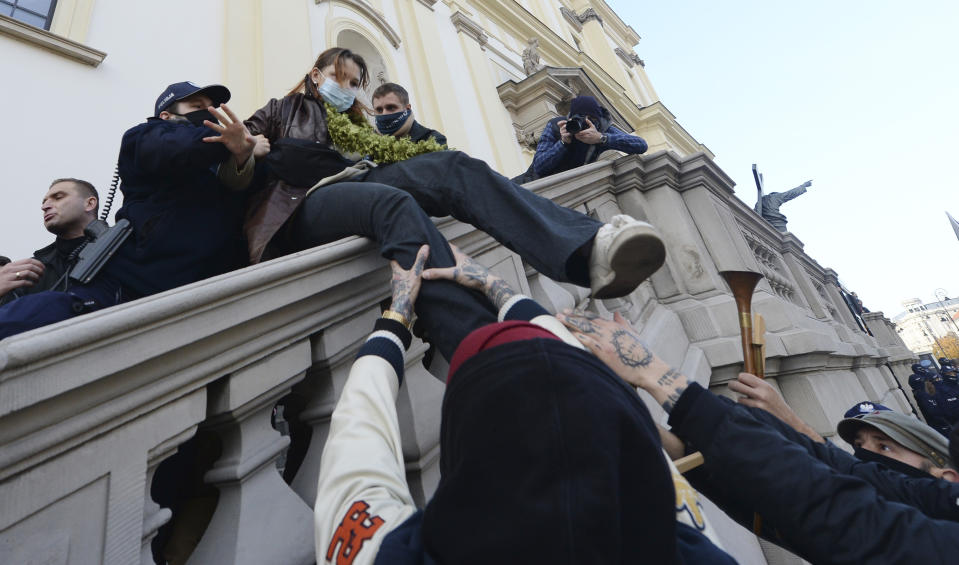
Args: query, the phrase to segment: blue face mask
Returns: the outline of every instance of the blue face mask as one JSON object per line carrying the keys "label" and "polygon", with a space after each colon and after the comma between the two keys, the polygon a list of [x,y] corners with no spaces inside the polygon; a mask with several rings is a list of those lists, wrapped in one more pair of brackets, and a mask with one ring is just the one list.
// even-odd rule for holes
{"label": "blue face mask", "polygon": [[406,123],[412,112],[411,108],[406,110],[389,114],[379,115],[375,117],[377,130],[381,133],[387,135],[391,135],[400,129]]}
{"label": "blue face mask", "polygon": [[329,103],[339,112],[343,112],[349,109],[353,104],[355,100],[355,91],[344,89],[332,79],[327,78],[319,85],[318,91],[325,101]]}

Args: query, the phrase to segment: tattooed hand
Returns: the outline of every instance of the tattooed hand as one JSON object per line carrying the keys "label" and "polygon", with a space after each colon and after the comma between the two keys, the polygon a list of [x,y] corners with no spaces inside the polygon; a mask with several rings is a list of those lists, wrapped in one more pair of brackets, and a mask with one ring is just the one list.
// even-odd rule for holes
{"label": "tattooed hand", "polygon": [[412,319],[413,307],[419,291],[425,263],[429,255],[429,245],[422,245],[410,270],[405,270],[394,260],[390,262],[393,274],[391,283],[392,289],[392,303],[390,309],[404,316],[408,321]]}
{"label": "tattooed hand", "polygon": [[484,266],[477,262],[454,245],[450,244],[456,263],[453,267],[427,269],[423,274],[423,278],[427,280],[451,280],[461,285],[484,293],[498,310],[513,296],[517,294],[504,279],[492,273]]}
{"label": "tattooed hand", "polygon": [[687,378],[654,355],[640,339],[638,332],[617,312],[612,321],[603,319],[591,314],[567,311],[557,316],[583,345],[603,361],[618,375],[633,386],[642,388],[651,394],[663,407],[667,412],[671,411],[679,397],[688,385]]}

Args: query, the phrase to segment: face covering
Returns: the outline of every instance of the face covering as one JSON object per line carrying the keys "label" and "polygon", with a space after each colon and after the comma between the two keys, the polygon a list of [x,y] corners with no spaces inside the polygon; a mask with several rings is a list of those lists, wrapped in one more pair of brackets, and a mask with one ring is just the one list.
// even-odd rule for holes
{"label": "face covering", "polygon": [[406,109],[406,110],[389,114],[385,114],[376,116],[376,127],[379,132],[386,135],[392,135],[400,129],[411,115],[412,109]]}
{"label": "face covering", "polygon": [[219,123],[217,119],[207,110],[198,110],[184,114],[174,114],[175,118],[175,121],[184,122],[188,122],[196,126],[204,126],[204,119],[214,123]]}
{"label": "face covering", "polygon": [[914,478],[930,478],[933,476],[926,472],[899,461],[858,447],[854,447],[854,453],[855,457],[863,461],[879,463],[890,469]]}
{"label": "face covering", "polygon": [[342,112],[346,111],[353,105],[355,98],[355,91],[344,89],[332,79],[327,78],[319,85],[318,91],[325,101],[331,104],[337,111]]}

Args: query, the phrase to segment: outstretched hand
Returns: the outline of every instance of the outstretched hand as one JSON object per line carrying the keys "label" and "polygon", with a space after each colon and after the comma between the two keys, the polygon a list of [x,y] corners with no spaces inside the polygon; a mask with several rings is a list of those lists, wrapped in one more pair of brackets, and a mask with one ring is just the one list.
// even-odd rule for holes
{"label": "outstretched hand", "polygon": [[408,320],[412,319],[414,305],[420,289],[425,263],[429,255],[429,245],[423,245],[419,250],[413,264],[409,270],[404,270],[395,259],[391,261],[392,275],[391,285],[392,289],[392,302],[390,310],[402,315]]}
{"label": "outstretched hand", "polygon": [[641,340],[637,331],[617,312],[612,320],[603,319],[591,312],[567,310],[556,316],[583,345],[603,361],[619,376],[634,386],[641,386],[643,370],[649,368],[655,358],[653,354]]}
{"label": "outstretched hand", "polygon": [[484,293],[498,310],[516,293],[504,279],[492,273],[485,267],[454,245],[450,244],[455,261],[454,267],[434,268],[427,269],[423,274],[423,278],[427,280],[450,280],[468,288]]}
{"label": "outstretched hand", "polygon": [[557,316],[578,340],[608,366],[615,373],[625,381],[635,387],[639,387],[649,392],[665,411],[670,412],[688,385],[688,379],[682,374],[654,355],[640,338],[639,334],[619,313],[615,313],[613,320],[606,320],[591,313],[567,310]]}
{"label": "outstretched hand", "polygon": [[221,135],[202,138],[204,142],[215,143],[222,143],[236,158],[237,163],[241,165],[248,160],[256,145],[256,141],[244,124],[224,102],[219,108],[208,107],[208,111],[217,118],[220,124],[205,120],[203,124]]}
{"label": "outstretched hand", "polygon": [[737,380],[728,382],[728,387],[731,391],[743,395],[737,401],[743,405],[764,410],[775,416],[797,431],[806,435],[815,441],[824,442],[825,440],[798,416],[769,382],[749,373],[739,373]]}

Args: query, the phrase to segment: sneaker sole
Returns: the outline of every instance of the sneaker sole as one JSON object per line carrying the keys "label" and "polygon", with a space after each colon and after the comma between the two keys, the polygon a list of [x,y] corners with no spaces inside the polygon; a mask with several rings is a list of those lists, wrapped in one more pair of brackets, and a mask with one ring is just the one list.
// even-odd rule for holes
{"label": "sneaker sole", "polygon": [[616,298],[627,295],[660,268],[665,262],[666,250],[662,239],[652,227],[643,225],[635,225],[620,233],[612,243],[609,250],[611,270],[615,273],[613,279],[594,291],[593,296],[598,299]]}

